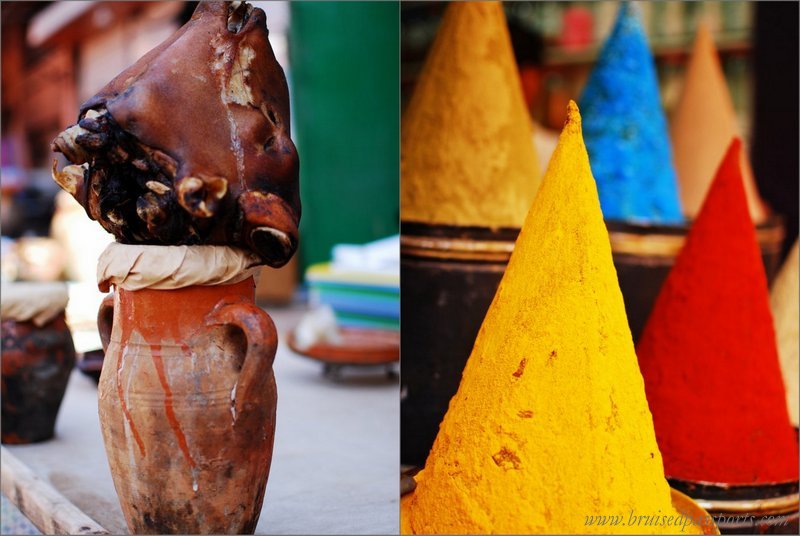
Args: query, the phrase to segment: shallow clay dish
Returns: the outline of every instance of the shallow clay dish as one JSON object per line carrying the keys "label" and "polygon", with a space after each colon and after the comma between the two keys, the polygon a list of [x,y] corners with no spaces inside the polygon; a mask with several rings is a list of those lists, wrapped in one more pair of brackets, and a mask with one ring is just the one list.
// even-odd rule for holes
{"label": "shallow clay dish", "polygon": [[95,380],[98,383],[104,359],[104,351],[100,349],[86,352],[84,353],[81,359],[77,360],[76,367],[84,374]]}
{"label": "shallow clay dish", "polygon": [[351,328],[340,328],[342,340],[341,344],[333,344],[325,342],[315,344],[308,348],[301,349],[296,346],[294,332],[290,331],[287,338],[289,347],[296,353],[328,364],[345,365],[376,365],[392,363],[399,360],[400,350],[400,335],[397,331]]}
{"label": "shallow clay dish", "polygon": [[[677,490],[670,488],[673,507],[681,514],[694,519],[711,519],[710,514],[696,503],[693,499]],[[713,521],[710,523],[702,523],[703,534],[708,535],[720,535],[719,529]]]}

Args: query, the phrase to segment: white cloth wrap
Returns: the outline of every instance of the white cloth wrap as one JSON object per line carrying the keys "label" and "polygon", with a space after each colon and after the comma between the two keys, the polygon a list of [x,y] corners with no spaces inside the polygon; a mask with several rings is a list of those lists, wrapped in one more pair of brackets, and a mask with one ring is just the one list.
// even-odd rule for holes
{"label": "white cloth wrap", "polygon": [[0,318],[22,322],[29,321],[40,327],[48,323],[64,311],[68,302],[68,286],[62,282],[3,282],[0,286]]}
{"label": "white cloth wrap", "polygon": [[111,243],[98,258],[97,281],[99,289],[104,292],[109,291],[111,285],[128,290],[155,289],[176,289],[196,285],[216,285],[235,284],[255,275],[260,269],[258,256],[244,250],[227,246],[168,246],[132,245]]}

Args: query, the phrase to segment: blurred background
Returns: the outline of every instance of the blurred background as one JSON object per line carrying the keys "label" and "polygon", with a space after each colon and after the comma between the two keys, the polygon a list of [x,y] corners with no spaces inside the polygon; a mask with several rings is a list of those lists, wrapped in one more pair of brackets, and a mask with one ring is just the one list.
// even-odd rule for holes
{"label": "blurred background", "polygon": [[[798,222],[798,57],[798,3],[727,1],[707,1],[687,2],[654,1],[637,2],[657,67],[663,104],[669,116],[677,104],[698,21],[704,19],[710,26],[735,107],[740,127],[751,157],[761,196],[774,211],[784,217],[786,228],[783,252],[787,252],[797,236]],[[586,2],[505,2],[504,6],[526,99],[533,121],[542,128],[536,140],[542,166],[546,165],[564,121],[569,98],[577,101],[602,45],[610,31],[619,7],[618,1]],[[401,101],[403,108],[407,104],[446,6],[444,2],[401,2]]]}
{"label": "blurred background", "polygon": [[[258,294],[269,303],[289,302],[308,265],[330,260],[332,246],[341,243],[360,244],[398,233],[398,146],[399,142],[397,4],[372,3],[307,3],[252,2],[266,11],[272,46],[289,79],[292,109],[292,135],[300,154],[303,210],[300,253],[288,267],[263,279]],[[73,200],[61,194],[49,175],[54,156],[49,143],[63,129],[76,122],[78,106],[119,73],[189,20],[197,2],[69,2],[3,2],[2,7],[2,159],[1,196],[3,272],[4,279],[94,281],[95,260],[111,237],[87,217]]]}

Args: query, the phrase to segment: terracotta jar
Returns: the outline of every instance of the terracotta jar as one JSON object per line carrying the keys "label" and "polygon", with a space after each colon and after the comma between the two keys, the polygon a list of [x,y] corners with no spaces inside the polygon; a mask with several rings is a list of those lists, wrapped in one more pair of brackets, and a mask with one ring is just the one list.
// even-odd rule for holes
{"label": "terracotta jar", "polygon": [[236,284],[188,287],[169,290],[119,288],[102,305],[97,318],[106,355],[99,385],[99,414],[104,441],[114,482],[130,532],[137,534],[253,534],[259,518],[272,456],[277,393],[272,367],[278,338],[271,318],[254,304],[254,280],[250,277]]}
{"label": "terracotta jar", "polygon": [[67,299],[67,285],[24,283],[20,284],[4,284],[2,291],[2,378],[0,385],[0,397],[2,401],[2,442],[16,444],[37,442],[53,438],[56,419],[75,360],[75,352],[72,337],[65,321],[64,309]]}

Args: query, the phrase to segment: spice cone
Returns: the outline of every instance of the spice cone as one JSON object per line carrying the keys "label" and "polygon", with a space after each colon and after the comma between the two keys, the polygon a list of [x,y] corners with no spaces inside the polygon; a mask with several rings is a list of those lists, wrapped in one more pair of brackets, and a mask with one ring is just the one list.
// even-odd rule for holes
{"label": "spice cone", "polygon": [[775,325],[778,347],[778,351],[783,377],[790,420],[793,426],[798,427],[798,412],[800,404],[800,396],[798,392],[798,383],[800,376],[799,354],[800,348],[800,337],[798,332],[800,328],[800,274],[798,268],[798,242],[796,241],[773,284],[770,297],[770,303]]}
{"label": "spice cone", "polygon": [[665,115],[662,107],[655,64],[636,7],[628,2],[622,2],[614,27],[604,46],[584,88],[580,101],[584,117],[584,136],[593,174],[597,182],[601,206],[606,219],[660,223],[679,223],[683,222]]}
{"label": "spice cone", "polygon": [[768,296],[767,283],[753,224],[748,214],[740,167],[740,142],[736,138],[730,145],[697,219],[692,226],[682,249],[660,292],[637,348],[667,476],[687,480],[737,484],[748,484],[797,480],[798,447],[789,423]]}
{"label": "spice cone", "polygon": [[401,215],[403,220],[439,224],[520,227],[539,185],[540,173],[534,148],[531,143],[532,131],[502,7],[498,2],[456,2],[449,5],[402,122],[401,137]]}
{"label": "spice cone", "polygon": [[[485,318],[462,377],[423,470],[416,477],[417,489],[401,500],[401,531],[407,533],[547,533],[608,532],[610,527],[587,523],[587,516],[674,514],[666,481],[612,259],[610,245],[581,133],[581,119],[575,102],[570,102],[566,123],[538,193],[527,216],[495,298]],[[641,533],[648,530],[663,532],[670,527],[621,526],[613,530]]]}
{"label": "spice cone", "polygon": [[[698,27],[692,52],[686,72],[684,86],[671,120],[671,137],[674,150],[682,203],[687,217],[692,218],[696,217],[706,196],[715,172],[733,137],[740,135],[735,111],[709,28],[706,24],[701,22]],[[741,151],[741,165],[750,216],[758,224],[766,218],[766,210],[758,194],[749,160],[745,151]]]}

